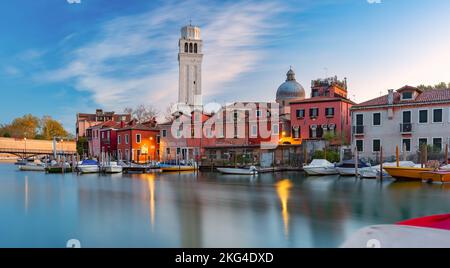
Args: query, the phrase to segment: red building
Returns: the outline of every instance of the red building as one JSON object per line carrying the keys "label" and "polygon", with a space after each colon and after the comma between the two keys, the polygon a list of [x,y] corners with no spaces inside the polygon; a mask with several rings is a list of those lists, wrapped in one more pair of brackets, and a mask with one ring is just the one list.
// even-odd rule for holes
{"label": "red building", "polygon": [[100,145],[101,155],[105,157],[109,156],[113,159],[117,159],[117,131],[120,127],[124,125],[124,122],[118,123],[113,121],[109,121],[104,123],[103,122],[102,126],[99,131],[100,141]]}
{"label": "red building", "polygon": [[339,144],[343,142],[350,143],[351,137],[351,123],[350,108],[356,104],[347,98],[347,80],[339,81],[336,76],[332,78],[313,80],[311,88],[311,98],[298,101],[291,102],[290,106],[292,131],[293,138],[300,137],[305,140],[317,140],[323,139],[326,132],[333,132],[336,136],[335,143]]}
{"label": "red building", "polygon": [[117,159],[141,163],[152,161],[156,161],[159,159],[158,154],[159,149],[157,140],[160,131],[154,128],[154,123],[148,124],[137,124],[133,122],[117,130]]}

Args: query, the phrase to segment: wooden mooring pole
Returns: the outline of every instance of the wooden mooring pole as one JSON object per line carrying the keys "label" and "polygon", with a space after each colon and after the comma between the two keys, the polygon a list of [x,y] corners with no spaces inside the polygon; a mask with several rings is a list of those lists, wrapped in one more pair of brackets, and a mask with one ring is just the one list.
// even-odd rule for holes
{"label": "wooden mooring pole", "polygon": [[380,179],[382,182],[383,178],[383,148],[381,145],[380,150],[380,173],[379,177],[380,175]]}
{"label": "wooden mooring pole", "polygon": [[355,177],[358,177],[358,161],[359,163],[358,158],[359,158],[358,153],[358,148],[356,145],[355,150]]}
{"label": "wooden mooring pole", "polygon": [[396,166],[399,167],[399,147],[400,146],[396,145]]}

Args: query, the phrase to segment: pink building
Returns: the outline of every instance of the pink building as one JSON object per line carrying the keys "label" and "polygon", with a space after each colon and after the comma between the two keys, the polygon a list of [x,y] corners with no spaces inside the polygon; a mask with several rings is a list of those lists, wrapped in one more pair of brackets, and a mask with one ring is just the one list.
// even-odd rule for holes
{"label": "pink building", "polygon": [[331,132],[336,135],[335,144],[350,143],[351,137],[351,123],[350,108],[356,104],[347,98],[347,80],[339,81],[336,76],[331,78],[314,80],[312,81],[311,98],[298,101],[291,102],[290,106],[292,131],[293,138],[301,137],[304,140],[321,140],[326,132]]}
{"label": "pink building", "polygon": [[89,156],[97,158],[100,158],[102,150],[102,133],[103,133],[103,137],[104,143],[106,140],[106,132],[101,132],[103,128],[108,129],[115,127],[117,124],[121,124],[114,121],[108,121],[89,127],[86,131],[86,135],[88,140]]}

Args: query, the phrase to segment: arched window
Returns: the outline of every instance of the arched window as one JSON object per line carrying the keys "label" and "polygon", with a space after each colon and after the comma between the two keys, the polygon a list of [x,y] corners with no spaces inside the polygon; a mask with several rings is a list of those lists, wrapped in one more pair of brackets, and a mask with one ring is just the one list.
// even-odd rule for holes
{"label": "arched window", "polygon": [[189,45],[189,52],[192,53],[193,51],[193,46],[191,42]]}
{"label": "arched window", "polygon": [[188,43],[185,43],[185,45],[184,52],[187,53],[188,51]]}
{"label": "arched window", "polygon": [[198,49],[196,42],[194,45],[194,53],[197,53],[197,47]]}

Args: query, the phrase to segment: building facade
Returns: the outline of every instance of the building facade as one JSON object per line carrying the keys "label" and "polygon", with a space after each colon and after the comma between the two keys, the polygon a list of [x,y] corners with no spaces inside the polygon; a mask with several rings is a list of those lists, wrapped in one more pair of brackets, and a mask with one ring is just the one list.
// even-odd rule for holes
{"label": "building facade", "polygon": [[339,81],[336,76],[331,78],[313,80],[311,86],[311,98],[297,101],[291,102],[290,107],[290,115],[292,130],[292,136],[295,138],[300,137],[304,140],[324,140],[326,132],[330,132],[334,135],[333,143],[338,145],[345,144],[349,144],[351,140],[351,124],[350,109],[355,103],[347,98],[347,80]]}
{"label": "building facade", "polygon": [[77,113],[76,118],[76,137],[77,141],[80,137],[87,137],[87,132],[86,134],[87,129],[98,124],[109,121],[121,122],[122,121],[128,122],[132,119],[130,114],[117,114],[114,112],[105,112],[101,109],[97,109],[94,114],[84,113]]}
{"label": "building facade", "polygon": [[395,91],[389,89],[388,94],[356,105],[351,108],[352,120],[352,144],[354,148],[357,148],[361,157],[367,159],[376,160],[379,156],[381,147],[383,147],[383,154],[384,158],[394,158],[397,145],[401,153],[409,158],[416,156],[422,144],[427,144],[434,150],[438,152],[443,150],[446,144],[450,143],[450,89],[444,90],[432,90],[422,91],[414,87],[406,86]]}
{"label": "building facade", "polygon": [[158,138],[159,132],[156,128],[149,127],[143,124],[131,124],[117,130],[117,158],[120,160],[124,160],[133,162],[138,163],[145,163],[159,160],[158,151]]}

